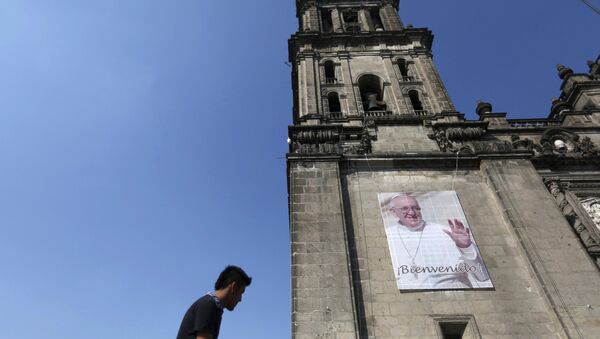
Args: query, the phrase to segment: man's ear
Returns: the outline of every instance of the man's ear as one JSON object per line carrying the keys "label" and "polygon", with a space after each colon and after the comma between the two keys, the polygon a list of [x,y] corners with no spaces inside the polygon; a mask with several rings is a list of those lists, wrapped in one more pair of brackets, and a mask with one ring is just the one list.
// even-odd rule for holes
{"label": "man's ear", "polygon": [[228,286],[230,292],[231,292],[235,291],[238,287],[238,285],[236,281],[232,281]]}

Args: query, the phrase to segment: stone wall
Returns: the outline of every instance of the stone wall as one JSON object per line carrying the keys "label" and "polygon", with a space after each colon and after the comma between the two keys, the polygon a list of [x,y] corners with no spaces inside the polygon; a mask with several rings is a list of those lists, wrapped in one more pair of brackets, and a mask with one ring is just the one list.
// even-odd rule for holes
{"label": "stone wall", "polygon": [[377,126],[377,140],[373,142],[373,153],[398,152],[429,152],[439,150],[438,146],[435,141],[428,138],[427,134],[432,132],[429,129],[421,125],[410,125],[406,126]]}
{"label": "stone wall", "polygon": [[338,169],[336,162],[291,163],[289,170],[290,196],[290,204],[292,284],[292,337],[299,339],[332,338],[347,339],[356,338],[355,321],[353,306],[353,294],[351,290],[347,245],[341,200]]}
{"label": "stone wall", "polygon": [[358,298],[359,308],[364,308],[362,323],[366,324],[367,335],[382,338],[438,338],[434,317],[439,316],[472,315],[482,337],[505,338],[550,338],[561,332],[560,326],[534,273],[530,270],[526,256],[511,227],[503,217],[502,206],[496,201],[494,192],[486,182],[486,175],[478,170],[460,170],[454,181],[454,185],[494,285],[495,290],[445,291],[402,293],[397,289],[377,196],[378,192],[435,191],[451,190],[454,173],[450,171],[395,171],[355,172],[351,169],[345,177],[349,205],[346,209],[348,227],[352,227],[356,245],[355,269],[360,277],[359,284],[363,294]]}

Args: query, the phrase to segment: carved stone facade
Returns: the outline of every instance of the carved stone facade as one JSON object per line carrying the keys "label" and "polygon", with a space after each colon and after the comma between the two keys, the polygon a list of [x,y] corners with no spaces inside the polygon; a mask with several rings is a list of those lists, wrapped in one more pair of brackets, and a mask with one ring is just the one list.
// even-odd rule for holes
{"label": "carved stone facade", "polygon": [[[477,120],[467,120],[454,106],[432,61],[432,32],[425,28],[404,27],[398,15],[398,0],[296,0],[299,29],[289,40],[289,60],[292,65],[293,123],[288,129],[290,146],[287,158],[291,243],[292,301],[292,337],[296,339],[443,338],[460,326],[464,338],[596,338],[600,330],[600,157],[600,58],[589,62],[589,72],[579,73],[559,64],[560,93],[544,119],[507,119],[507,113],[494,112],[491,103],[479,102],[476,108]],[[462,290],[401,293],[396,287],[377,197],[378,192],[419,192],[456,190],[495,287],[486,291]]]}
{"label": "carved stone facade", "polygon": [[592,220],[597,228],[600,230],[600,197],[595,196],[589,197],[579,200],[581,204]]}
{"label": "carved stone facade", "polygon": [[556,200],[559,209],[563,214],[578,236],[588,253],[600,268],[600,227],[598,227],[600,219],[600,199],[596,197],[590,197],[580,198],[568,190],[568,183],[563,183],[557,178],[544,180],[551,194]]}

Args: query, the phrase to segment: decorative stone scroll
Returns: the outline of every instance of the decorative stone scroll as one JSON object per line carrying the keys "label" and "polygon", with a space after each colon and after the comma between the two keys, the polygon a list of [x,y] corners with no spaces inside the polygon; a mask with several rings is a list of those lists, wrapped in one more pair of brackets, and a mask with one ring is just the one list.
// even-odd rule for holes
{"label": "decorative stone scroll", "polygon": [[514,147],[510,142],[499,140],[483,140],[487,132],[486,125],[478,124],[474,126],[467,125],[463,123],[453,124],[437,124],[433,126],[434,132],[429,134],[429,138],[436,141],[442,152],[461,152],[467,154],[480,154],[503,153],[508,153],[514,151]]}
{"label": "decorative stone scroll", "polygon": [[482,127],[440,127],[434,126],[434,132],[428,135],[429,138],[435,140],[442,151],[456,151],[460,149],[460,145],[468,141],[478,140],[482,139],[486,132]]}
{"label": "decorative stone scroll", "polygon": [[362,126],[353,126],[351,127],[338,125],[332,126],[290,126],[289,132],[290,144],[290,153],[313,155],[336,154],[362,154],[371,153],[372,149],[372,141],[376,139],[376,127],[373,121],[367,119]]}
{"label": "decorative stone scroll", "polygon": [[589,254],[600,268],[600,230],[598,222],[600,219],[600,198],[596,197],[591,197],[580,199],[572,193],[565,189],[558,179],[554,178],[546,178],[544,182],[557,203],[559,208],[580,239]]}

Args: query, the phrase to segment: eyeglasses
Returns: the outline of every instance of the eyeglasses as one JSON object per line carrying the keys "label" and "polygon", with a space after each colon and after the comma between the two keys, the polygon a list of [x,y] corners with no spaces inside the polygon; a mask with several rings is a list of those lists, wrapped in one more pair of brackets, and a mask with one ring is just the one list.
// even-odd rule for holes
{"label": "eyeglasses", "polygon": [[408,207],[404,207],[398,208],[393,207],[389,209],[392,210],[396,212],[406,213],[413,212],[420,212],[421,210],[422,209],[418,206],[412,206]]}

